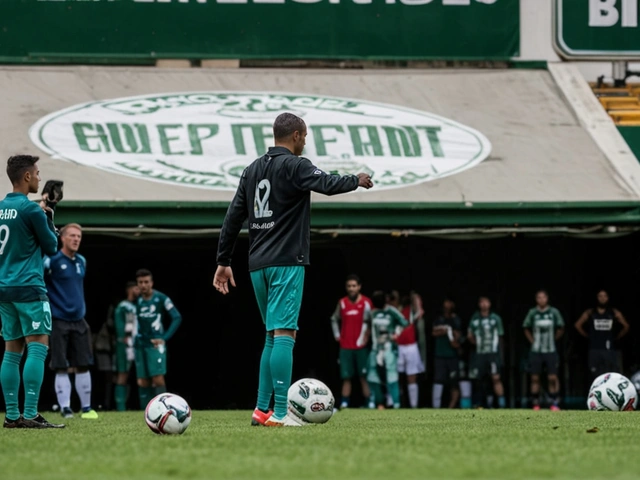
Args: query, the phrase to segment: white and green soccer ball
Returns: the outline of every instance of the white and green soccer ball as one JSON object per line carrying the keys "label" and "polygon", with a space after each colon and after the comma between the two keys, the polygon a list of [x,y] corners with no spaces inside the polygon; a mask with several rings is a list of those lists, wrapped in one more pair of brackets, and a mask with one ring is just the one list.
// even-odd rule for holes
{"label": "white and green soccer ball", "polygon": [[617,373],[612,372],[601,375],[595,379],[590,388],[587,403],[588,409],[598,411],[632,411],[636,409],[638,402],[638,394],[633,384],[629,379],[622,375]]}
{"label": "white and green soccer ball", "polygon": [[293,383],[288,391],[288,414],[305,423],[314,424],[326,423],[333,415],[335,400],[331,390],[322,382],[316,379],[308,378],[304,378]]}
{"label": "white and green soccer ball", "polygon": [[169,393],[162,393],[153,398],[148,404],[145,410],[145,420],[148,426],[154,433],[161,434],[183,434],[191,422],[191,409],[187,402],[181,397],[177,395]]}

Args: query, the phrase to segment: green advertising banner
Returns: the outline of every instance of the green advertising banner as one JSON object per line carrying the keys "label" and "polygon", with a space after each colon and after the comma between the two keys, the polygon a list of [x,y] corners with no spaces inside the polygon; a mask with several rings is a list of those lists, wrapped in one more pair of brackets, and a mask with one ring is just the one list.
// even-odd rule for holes
{"label": "green advertising banner", "polygon": [[568,59],[601,59],[638,60],[640,56],[640,31],[638,13],[638,6],[639,0],[554,0],[555,27],[554,44],[559,54]]}
{"label": "green advertising banner", "polygon": [[519,54],[519,0],[7,0],[0,2],[0,61],[5,63],[67,61],[73,62],[110,61],[142,62],[162,58],[221,59],[432,59],[508,59]]}

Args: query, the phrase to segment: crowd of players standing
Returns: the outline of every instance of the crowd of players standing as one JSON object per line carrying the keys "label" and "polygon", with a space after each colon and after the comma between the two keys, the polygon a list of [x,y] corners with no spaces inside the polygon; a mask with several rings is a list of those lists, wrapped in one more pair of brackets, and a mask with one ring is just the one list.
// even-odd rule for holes
{"label": "crowd of players standing", "polygon": [[[331,318],[333,334],[340,347],[339,360],[342,382],[340,409],[351,405],[352,380],[359,379],[366,406],[370,408],[400,408],[401,402],[400,376],[405,375],[407,397],[406,406],[417,409],[419,402],[419,376],[425,372],[427,363],[426,332],[433,336],[433,383],[431,391],[431,407],[441,408],[444,390],[448,390],[448,408],[470,408],[474,406],[506,408],[501,372],[504,363],[503,324],[501,317],[492,310],[491,301],[487,296],[479,296],[477,308],[465,330],[452,300],[446,299],[437,318],[430,323],[425,317],[421,297],[414,291],[402,298],[397,291],[387,292],[375,291],[370,299],[361,293],[361,282],[358,276],[350,275],[346,280],[346,296],[340,299]],[[536,306],[529,310],[522,324],[523,333],[530,344],[527,370],[530,377],[530,401],[534,410],[541,409],[541,376],[546,374],[546,388],[551,410],[560,410],[559,358],[556,343],[564,334],[565,322],[559,310],[549,304],[549,295],[544,289],[535,293]],[[577,331],[589,340],[588,369],[592,380],[604,372],[620,371],[615,343],[629,332],[629,325],[620,311],[610,306],[607,292],[603,290],[597,293],[597,307],[586,310],[574,325]]]}
{"label": "crowd of players standing", "polygon": [[[83,228],[77,223],[68,224],[58,230],[53,223],[56,204],[62,197],[62,182],[54,181],[50,189],[45,185],[40,203],[30,201],[26,195],[38,192],[40,180],[37,156],[17,155],[7,160],[7,174],[14,188],[0,203],[0,318],[5,351],[0,369],[0,380],[6,408],[3,428],[62,428],[66,425],[47,421],[37,410],[43,381],[46,359],[55,374],[54,387],[63,419],[75,416],[71,408],[72,382],[79,399],[81,418],[91,420],[100,417],[92,405],[92,377],[90,369],[94,364],[94,349],[90,328],[85,318],[84,279],[88,262],[79,252]],[[136,281],[127,285],[127,298],[118,306],[114,320],[116,335],[115,363],[116,371],[115,399],[118,411],[126,409],[128,373],[134,360],[141,407],[145,406],[153,396],[166,391],[164,376],[166,372],[166,341],[174,334],[181,322],[181,316],[167,296],[153,289],[152,273],[145,269],[136,271]],[[24,408],[20,410],[19,393],[22,384],[25,392]],[[165,329],[165,317],[171,317],[171,324]],[[26,358],[21,370],[23,354]]]}

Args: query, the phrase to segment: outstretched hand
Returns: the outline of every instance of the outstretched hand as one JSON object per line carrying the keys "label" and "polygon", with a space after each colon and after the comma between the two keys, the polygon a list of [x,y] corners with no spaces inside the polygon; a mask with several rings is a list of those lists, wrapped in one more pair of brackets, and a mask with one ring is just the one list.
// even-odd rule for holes
{"label": "outstretched hand", "polygon": [[357,173],[358,181],[358,186],[361,187],[368,189],[372,187],[373,187],[373,183],[369,174],[365,173],[359,173],[358,175]]}
{"label": "outstretched hand", "polygon": [[213,279],[213,285],[216,289],[216,290],[225,295],[229,293],[229,283],[234,287],[236,286],[231,267],[227,266],[222,266],[218,266]]}

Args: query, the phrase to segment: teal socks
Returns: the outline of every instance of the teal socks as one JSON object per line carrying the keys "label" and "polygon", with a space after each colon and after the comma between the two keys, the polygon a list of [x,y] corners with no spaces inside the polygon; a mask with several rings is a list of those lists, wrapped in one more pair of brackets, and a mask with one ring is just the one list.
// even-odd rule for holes
{"label": "teal socks", "polygon": [[6,418],[9,420],[17,420],[20,416],[19,403],[19,392],[21,380],[20,373],[20,366],[22,354],[18,353],[5,351],[0,371],[0,381],[3,391],[6,408]]}
{"label": "teal socks", "polygon": [[288,390],[290,386],[291,382],[293,358],[293,349],[295,342],[293,338],[286,336],[279,336],[274,338],[274,342],[270,360],[270,366],[274,396],[274,414],[275,418],[281,420],[286,416],[288,408],[287,403]]}
{"label": "teal socks", "polygon": [[126,411],[126,406],[128,395],[128,386],[124,385],[114,384],[114,396],[116,411]]}
{"label": "teal socks", "polygon": [[384,397],[382,389],[381,384],[373,382],[370,382],[369,384],[372,394],[372,398],[375,405],[376,406],[380,405],[384,405]]}
{"label": "teal socks", "polygon": [[472,399],[467,397],[464,397],[460,399],[460,408],[463,409],[470,409],[472,406]]}
{"label": "teal socks", "polygon": [[153,387],[154,396],[156,396],[167,392],[166,384],[161,386],[159,386]]}
{"label": "teal socks", "polygon": [[145,410],[149,402],[154,396],[155,391],[154,387],[142,387],[138,386],[138,390],[141,410]]}
{"label": "teal socks", "polygon": [[390,397],[391,396],[393,403],[394,408],[399,408],[400,406],[400,396],[399,383],[397,382],[392,382],[387,384],[387,386]]}
{"label": "teal socks", "polygon": [[264,348],[261,356],[259,376],[258,395],[256,407],[264,412],[268,411],[272,395],[274,390],[271,369],[271,357],[274,344],[274,337],[267,334]]}
{"label": "teal socks", "polygon": [[23,372],[23,379],[25,396],[24,411],[24,417],[27,419],[35,418],[38,414],[38,404],[41,386],[43,381],[44,371],[44,367],[48,352],[48,347],[40,343],[35,342],[27,343],[27,356]]}

